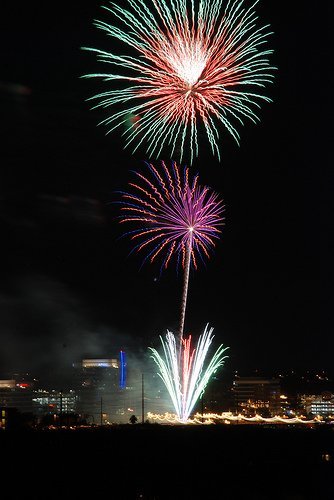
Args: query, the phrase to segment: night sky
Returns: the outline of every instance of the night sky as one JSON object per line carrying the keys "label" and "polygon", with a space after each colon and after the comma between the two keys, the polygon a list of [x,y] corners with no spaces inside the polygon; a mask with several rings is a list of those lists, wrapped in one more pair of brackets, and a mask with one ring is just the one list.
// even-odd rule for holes
{"label": "night sky", "polygon": [[[131,242],[121,236],[116,190],[126,188],[131,178],[130,170],[144,169],[145,151],[124,150],[120,133],[106,135],[106,129],[96,124],[105,117],[104,111],[92,111],[86,99],[98,92],[98,81],[80,79],[83,74],[106,69],[96,62],[94,55],[81,50],[82,45],[112,50],[112,41],[92,25],[94,18],[112,20],[100,7],[101,2],[57,2],[49,5],[34,1],[21,4],[6,2],[1,5],[0,30],[1,75],[0,80],[1,123],[0,214],[2,256],[0,290],[0,375],[12,370],[28,370],[41,376],[66,372],[75,359],[85,354],[115,356],[121,347],[141,356],[149,346],[160,347],[159,335],[178,327],[183,278],[172,266],[160,276],[158,267],[146,265],[140,269],[142,257],[131,253]],[[331,97],[333,69],[329,24],[331,13],[327,4],[262,0],[257,8],[261,24],[270,23],[274,33],[267,46],[275,50],[271,60],[276,67],[275,82],[265,90],[274,103],[263,105],[258,125],[246,120],[239,147],[225,130],[221,129],[222,161],[214,159],[205,142],[190,171],[199,173],[201,184],[207,184],[220,194],[225,203],[225,227],[210,260],[191,274],[185,330],[197,336],[208,322],[215,329],[215,342],[230,346],[226,369],[246,374],[255,368],[271,372],[290,369],[323,369],[331,371],[333,352],[333,167],[329,152],[332,145]],[[160,159],[171,161],[166,151]]]}

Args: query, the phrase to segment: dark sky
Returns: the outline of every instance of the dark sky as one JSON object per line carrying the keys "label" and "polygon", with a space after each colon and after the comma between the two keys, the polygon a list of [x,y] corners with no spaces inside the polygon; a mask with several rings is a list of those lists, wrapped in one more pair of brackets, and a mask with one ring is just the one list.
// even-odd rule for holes
{"label": "dark sky", "polygon": [[[97,65],[93,55],[81,50],[81,45],[110,49],[113,42],[91,25],[94,18],[106,18],[98,2],[57,2],[49,5],[32,1],[18,5],[11,2],[2,2],[0,40],[1,67],[0,90],[1,118],[0,218],[2,251],[0,291],[0,372],[21,369],[48,373],[66,369],[76,357],[84,353],[114,355],[121,347],[142,353],[150,346],[159,347],[159,335],[178,327],[183,278],[172,267],[159,278],[156,268],[146,265],[140,271],[141,257],[130,253],[131,243],[125,239],[119,240],[118,207],[111,202],[116,199],[115,191],[127,187],[131,169],[141,169],[146,158],[144,149],[134,155],[124,150],[120,134],[105,135],[106,129],[96,125],[104,115],[99,111],[91,111],[86,99],[97,92],[96,81],[79,79],[82,74],[105,69]],[[333,69],[329,22],[331,14],[328,4],[261,0],[257,10],[262,22],[271,24],[274,33],[268,45],[275,50],[272,61],[278,68],[274,83],[265,91],[275,102],[262,106],[260,124],[246,123],[242,130],[240,147],[222,130],[222,159],[220,163],[203,147],[192,171],[199,172],[201,183],[210,185],[225,201],[226,226],[210,261],[191,274],[185,330],[198,336],[208,322],[215,329],[215,342],[229,346],[228,370],[246,372],[256,368],[267,370],[321,368],[331,370],[333,347],[333,183],[331,99]],[[169,161],[168,152],[160,158]]]}

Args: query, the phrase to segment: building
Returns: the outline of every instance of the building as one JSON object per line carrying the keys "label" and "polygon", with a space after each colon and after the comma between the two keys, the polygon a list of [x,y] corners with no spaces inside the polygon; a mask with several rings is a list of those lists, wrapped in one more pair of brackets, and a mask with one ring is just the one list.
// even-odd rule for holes
{"label": "building", "polygon": [[116,397],[120,390],[119,385],[119,360],[116,358],[84,358],[78,363],[74,364],[75,374],[75,388],[77,396],[76,405],[76,411],[89,423],[98,425],[110,422],[114,420]]}
{"label": "building", "polygon": [[32,424],[34,420],[33,411],[32,394],[33,396],[33,383],[25,380],[19,381],[15,379],[0,379],[0,429],[21,428]]}
{"label": "building", "polygon": [[327,418],[328,417],[334,417],[334,394],[326,391],[319,395],[303,395],[301,399],[307,415],[309,415],[313,417],[318,416]]}
{"label": "building", "polygon": [[32,401],[33,393],[33,382],[21,382],[14,379],[7,379],[5,380],[0,380],[0,407],[5,408],[14,408],[21,413],[33,413],[33,405]]}
{"label": "building", "polygon": [[281,413],[280,384],[279,379],[273,378],[269,379],[260,377],[243,377],[237,376],[233,382],[232,393],[233,391],[234,407],[235,413],[241,413],[247,415],[259,414],[265,416],[274,416]]}
{"label": "building", "polygon": [[76,412],[77,396],[74,390],[65,391],[47,390],[40,389],[33,392],[33,403],[34,413],[39,419],[48,415],[73,414]]}

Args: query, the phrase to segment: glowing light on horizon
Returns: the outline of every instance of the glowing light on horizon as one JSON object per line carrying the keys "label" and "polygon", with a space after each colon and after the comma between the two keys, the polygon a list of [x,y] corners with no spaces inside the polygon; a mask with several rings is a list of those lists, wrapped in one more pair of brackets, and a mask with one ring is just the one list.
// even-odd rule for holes
{"label": "glowing light on horizon", "polygon": [[178,419],[182,422],[187,422],[190,415],[212,376],[223,364],[227,356],[223,355],[228,348],[220,345],[208,362],[208,354],[213,338],[213,328],[206,325],[204,332],[199,338],[195,345],[192,344],[192,339],[191,335],[178,341],[172,332],[168,331],[165,338],[160,337],[163,348],[163,356],[155,349],[150,346],[151,356],[159,368],[158,374],[163,381],[170,396]]}
{"label": "glowing light on horizon", "polygon": [[[102,108],[111,113],[99,123],[107,127],[107,134],[120,127],[124,128],[125,147],[131,146],[134,152],[144,144],[149,157],[159,158],[164,147],[168,149],[170,158],[178,155],[181,162],[186,149],[191,163],[199,154],[199,139],[203,131],[208,141],[213,155],[220,157],[220,127],[225,128],[238,144],[240,138],[237,128],[244,125],[244,119],[254,122],[259,121],[258,112],[262,104],[272,100],[262,93],[268,83],[272,83],[274,67],[270,65],[269,58],[273,51],[266,48],[267,38],[271,33],[268,25],[258,26],[258,17],[255,10],[258,0],[247,6],[246,0],[174,0],[129,0],[127,9],[112,2],[103,7],[111,17],[111,25],[107,21],[95,20],[94,25],[127,49],[128,53],[118,50],[111,51],[88,47],[82,48],[96,54],[97,60],[105,66],[106,72],[85,74],[82,78],[97,78],[112,86],[88,99],[98,102],[91,109]],[[135,126],[129,126],[129,116],[135,117]]]}
{"label": "glowing light on horizon", "polygon": [[196,413],[192,418],[188,418],[186,422],[179,418],[177,414],[168,413],[160,414],[155,414],[151,412],[148,412],[147,416],[149,420],[163,424],[181,424],[185,423],[190,424],[201,424],[205,425],[212,424],[220,424],[243,423],[262,424],[266,423],[275,424],[284,424],[288,425],[295,424],[303,424],[307,425],[312,424],[324,424],[324,421],[318,418],[308,419],[301,417],[283,417],[277,415],[273,417],[263,417],[259,415],[256,415],[252,417],[247,417],[241,414],[235,415],[230,412],[222,412],[221,414],[213,413]]}

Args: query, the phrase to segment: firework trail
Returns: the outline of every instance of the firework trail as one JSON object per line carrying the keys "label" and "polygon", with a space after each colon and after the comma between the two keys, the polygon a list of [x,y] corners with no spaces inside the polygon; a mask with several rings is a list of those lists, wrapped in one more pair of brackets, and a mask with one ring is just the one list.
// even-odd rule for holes
{"label": "firework trail", "polygon": [[173,258],[184,270],[184,277],[179,334],[181,339],[183,335],[189,280],[190,267],[197,269],[199,259],[203,260],[209,257],[209,252],[215,245],[215,241],[221,233],[220,227],[224,222],[223,216],[224,206],[216,193],[212,192],[209,188],[198,185],[198,174],[191,178],[189,174],[189,168],[185,167],[182,171],[174,161],[169,170],[165,163],[161,162],[161,172],[152,164],[146,163],[149,175],[144,175],[139,172],[134,172],[138,182],[129,182],[133,192],[121,192],[121,214],[119,218],[121,223],[134,223],[141,226],[126,233],[136,244],[133,250],[146,253],[143,263],[148,260],[152,263],[156,260],[161,259],[161,271],[167,267]]}
{"label": "firework trail", "polygon": [[254,9],[258,0],[247,6],[245,0],[151,0],[127,0],[128,9],[111,2],[106,9],[114,24],[99,20],[94,21],[95,26],[125,46],[129,53],[121,54],[88,47],[82,49],[96,53],[98,61],[105,65],[107,72],[86,74],[82,78],[98,78],[114,86],[89,98],[97,102],[92,108],[110,108],[110,114],[99,124],[104,124],[109,132],[128,125],[123,134],[125,138],[125,147],[132,146],[133,152],[145,142],[148,156],[158,158],[163,148],[168,148],[171,158],[179,153],[181,162],[186,149],[191,163],[199,151],[199,138],[202,133],[207,137],[213,154],[220,159],[219,142],[220,144],[219,127],[224,128],[239,142],[237,127],[244,125],[244,118],[256,123],[259,119],[258,114],[262,102],[271,102],[270,98],[263,94],[264,89],[273,79],[273,69],[268,58],[273,51],[266,48],[267,38],[271,33],[268,25],[258,26],[258,17]]}
{"label": "firework trail", "polygon": [[164,359],[155,348],[148,348],[153,352],[151,356],[160,369],[158,374],[163,381],[171,397],[177,417],[182,423],[187,421],[198,400],[205,389],[212,375],[216,372],[219,367],[223,366],[226,356],[223,355],[227,348],[220,345],[210,360],[208,364],[205,363],[209,349],[213,339],[213,328],[208,328],[207,324],[203,333],[199,338],[196,347],[192,347],[192,339],[190,335],[187,339],[182,339],[182,343],[179,347],[172,332],[167,331],[165,340],[160,336],[161,341],[164,353]]}

